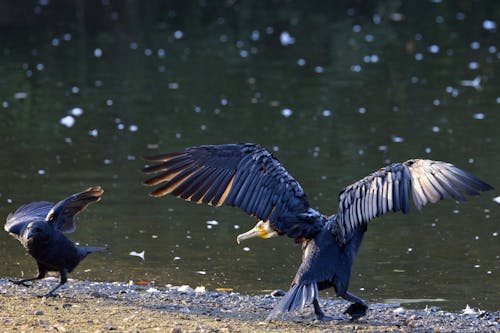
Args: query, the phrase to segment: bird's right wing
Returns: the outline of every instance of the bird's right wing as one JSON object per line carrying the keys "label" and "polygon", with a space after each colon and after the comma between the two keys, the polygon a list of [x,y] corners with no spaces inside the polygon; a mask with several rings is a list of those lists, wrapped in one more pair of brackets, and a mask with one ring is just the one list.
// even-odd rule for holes
{"label": "bird's right wing", "polygon": [[443,199],[450,198],[460,201],[465,201],[464,193],[471,195],[478,195],[480,191],[484,191],[493,189],[490,185],[480,180],[473,175],[449,163],[430,160],[414,159],[401,163],[395,163],[385,167],[346,187],[339,195],[339,207],[333,227],[333,231],[339,242],[344,243],[352,232],[360,227],[365,227],[369,221],[390,211],[407,213],[409,210],[410,192],[415,206],[419,210],[429,202],[435,203]]}
{"label": "bird's right wing", "polygon": [[10,213],[7,218],[4,227],[4,229],[8,232],[14,237],[19,239],[22,235],[26,227],[30,222],[34,221],[39,220],[43,221],[48,213],[51,209],[53,207],[53,203],[49,202],[33,202],[19,207],[14,213]]}
{"label": "bird's right wing", "polygon": [[89,204],[100,201],[101,197],[104,192],[100,186],[94,186],[83,191],[72,195],[56,203],[50,211],[46,215],[45,220],[49,223],[54,224],[55,228],[64,233],[72,233],[76,228],[75,215],[86,209]]}
{"label": "bird's right wing", "polygon": [[300,186],[281,165],[273,155],[265,149],[259,146],[251,144],[226,144],[224,145],[208,145],[188,148],[183,150],[162,155],[145,158],[146,160],[159,163],[144,168],[144,172],[157,174],[143,182],[147,185],[151,186],[162,184],[150,194],[155,197],[171,194],[189,201],[219,206],[223,204],[238,207],[247,213],[258,218],[263,221],[270,221],[271,228],[281,234],[286,234],[294,239],[302,237],[309,238],[321,229],[313,219],[307,217],[309,206],[304,192]]}

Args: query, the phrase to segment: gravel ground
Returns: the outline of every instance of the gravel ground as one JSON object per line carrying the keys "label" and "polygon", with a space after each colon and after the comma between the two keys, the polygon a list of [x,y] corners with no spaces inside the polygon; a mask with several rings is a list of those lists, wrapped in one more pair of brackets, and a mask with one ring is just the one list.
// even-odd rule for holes
{"label": "gravel ground", "polygon": [[[312,310],[287,314],[281,320],[270,323],[264,323],[267,314],[279,298],[268,295],[251,296],[230,292],[214,292],[201,289],[194,290],[187,286],[176,287],[172,286],[159,287],[119,283],[108,283],[70,280],[68,284],[59,291],[60,297],[45,299],[36,296],[46,292],[58,282],[55,278],[48,278],[36,283],[35,287],[30,288],[14,285],[6,279],[0,279],[0,332],[30,332],[34,331],[77,332],[157,332],[319,332],[323,333],[336,332],[500,332],[500,311],[492,313],[473,311],[469,314],[445,312],[436,307],[419,310],[410,310],[391,304],[370,304],[370,310],[367,316],[357,321],[341,320],[326,322],[315,321]],[[322,299],[321,304],[327,315],[340,316],[349,303],[337,300]]]}

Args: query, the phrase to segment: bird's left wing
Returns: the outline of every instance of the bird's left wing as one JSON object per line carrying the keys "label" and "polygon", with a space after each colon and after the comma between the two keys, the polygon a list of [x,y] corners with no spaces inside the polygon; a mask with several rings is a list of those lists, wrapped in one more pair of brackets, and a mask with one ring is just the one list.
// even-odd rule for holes
{"label": "bird's left wing", "polygon": [[430,160],[414,159],[401,163],[395,163],[385,167],[346,187],[339,195],[339,208],[333,228],[334,233],[340,243],[345,243],[352,231],[360,227],[365,227],[369,221],[390,211],[407,213],[409,211],[410,193],[415,207],[419,210],[429,202],[435,203],[443,199],[450,198],[460,201],[465,201],[464,193],[471,195],[478,195],[480,191],[490,190],[492,187],[469,173],[449,163]]}
{"label": "bird's left wing", "polygon": [[10,233],[14,237],[19,239],[22,235],[27,225],[31,222],[38,220],[44,220],[46,216],[53,206],[53,203],[49,202],[33,202],[19,207],[14,213],[10,213],[7,218],[4,227],[5,230]]}
{"label": "bird's left wing", "polygon": [[100,186],[94,186],[83,191],[72,195],[60,201],[56,204],[53,207],[46,215],[45,220],[49,223],[54,224],[54,227],[64,233],[70,233],[76,230],[76,224],[74,218],[75,215],[86,209],[88,205],[94,202],[98,202],[104,192]]}
{"label": "bird's left wing", "polygon": [[289,174],[274,157],[270,152],[260,146],[252,144],[223,144],[192,147],[179,151],[162,155],[144,158],[147,160],[160,163],[143,168],[145,173],[157,173],[143,183],[150,186],[162,184],[150,194],[155,197],[171,194],[189,201],[219,206],[223,204],[240,208],[248,214],[256,217],[263,221],[269,221],[271,228],[275,230],[280,234],[286,234],[294,239],[302,237],[309,238],[319,231],[319,227],[308,215],[309,204],[301,187]]}

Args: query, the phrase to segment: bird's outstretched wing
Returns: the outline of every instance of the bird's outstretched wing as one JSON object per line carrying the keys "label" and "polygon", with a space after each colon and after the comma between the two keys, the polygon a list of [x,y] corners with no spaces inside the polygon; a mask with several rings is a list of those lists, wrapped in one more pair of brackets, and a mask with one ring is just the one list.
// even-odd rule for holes
{"label": "bird's outstretched wing", "polygon": [[348,239],[352,231],[360,227],[366,227],[367,222],[390,211],[407,213],[409,210],[410,192],[415,206],[419,210],[429,202],[435,203],[443,199],[450,198],[460,201],[465,201],[464,193],[471,195],[478,195],[480,191],[484,191],[493,189],[490,185],[480,180],[473,175],[448,163],[430,160],[414,159],[401,163],[395,163],[379,170],[369,175],[357,182],[345,188],[339,195],[339,207],[334,226],[334,234],[342,244]]}
{"label": "bird's outstretched wing", "polygon": [[83,191],[72,195],[56,203],[46,215],[45,220],[49,223],[53,223],[55,228],[64,233],[70,233],[76,230],[76,224],[74,218],[75,215],[86,209],[88,205],[94,202],[98,202],[104,192],[100,186],[94,186]]}
{"label": "bird's outstretched wing", "polygon": [[14,213],[10,213],[7,218],[4,227],[5,231],[6,231],[16,238],[20,239],[26,227],[30,222],[38,220],[44,220],[46,216],[53,206],[53,203],[49,202],[33,202],[19,207]]}
{"label": "bird's outstretched wing", "polygon": [[269,221],[272,229],[276,230],[279,234],[286,234],[293,238],[309,238],[316,234],[322,228],[312,219],[307,217],[309,206],[304,192],[296,180],[292,178],[273,155],[262,147],[252,144],[227,144],[223,145],[208,145],[188,148],[184,150],[146,158],[146,160],[160,163],[145,167],[143,172],[157,174],[146,180],[143,184],[151,186],[162,184],[150,194],[155,197],[171,194],[189,201],[219,206],[223,204],[238,207],[247,213],[258,218],[263,221]]}

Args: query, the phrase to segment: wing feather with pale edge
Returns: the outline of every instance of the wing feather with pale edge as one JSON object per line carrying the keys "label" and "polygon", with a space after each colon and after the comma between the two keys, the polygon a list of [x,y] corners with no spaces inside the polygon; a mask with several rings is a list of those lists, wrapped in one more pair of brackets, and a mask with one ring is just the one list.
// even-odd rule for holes
{"label": "wing feather with pale edge", "polygon": [[369,175],[357,182],[345,188],[339,195],[339,207],[334,226],[334,234],[342,244],[346,241],[353,230],[366,226],[369,221],[390,211],[408,213],[410,203],[410,191],[415,207],[419,210],[429,202],[435,203],[443,199],[452,198],[459,201],[465,201],[464,193],[471,195],[478,195],[480,191],[484,191],[494,189],[489,185],[471,174],[448,163],[430,160],[414,159],[405,162],[392,164]]}
{"label": "wing feather with pale edge", "polygon": [[75,216],[87,208],[89,204],[100,201],[101,197],[104,192],[100,186],[94,186],[83,191],[72,195],[60,201],[54,205],[45,218],[46,222],[53,224],[55,228],[64,233],[70,233],[76,230]]}
{"label": "wing feather with pale edge", "polygon": [[296,180],[292,178],[273,155],[262,147],[252,144],[226,144],[224,145],[208,145],[188,148],[184,150],[151,157],[145,157],[146,160],[159,163],[144,168],[143,172],[156,174],[143,182],[149,186],[161,185],[152,192],[151,196],[158,197],[169,194],[191,201],[217,206],[226,205],[238,207],[247,213],[262,220],[271,222],[271,227],[280,233],[295,238],[312,238],[322,227],[313,219],[307,217],[309,206],[304,192]]}

